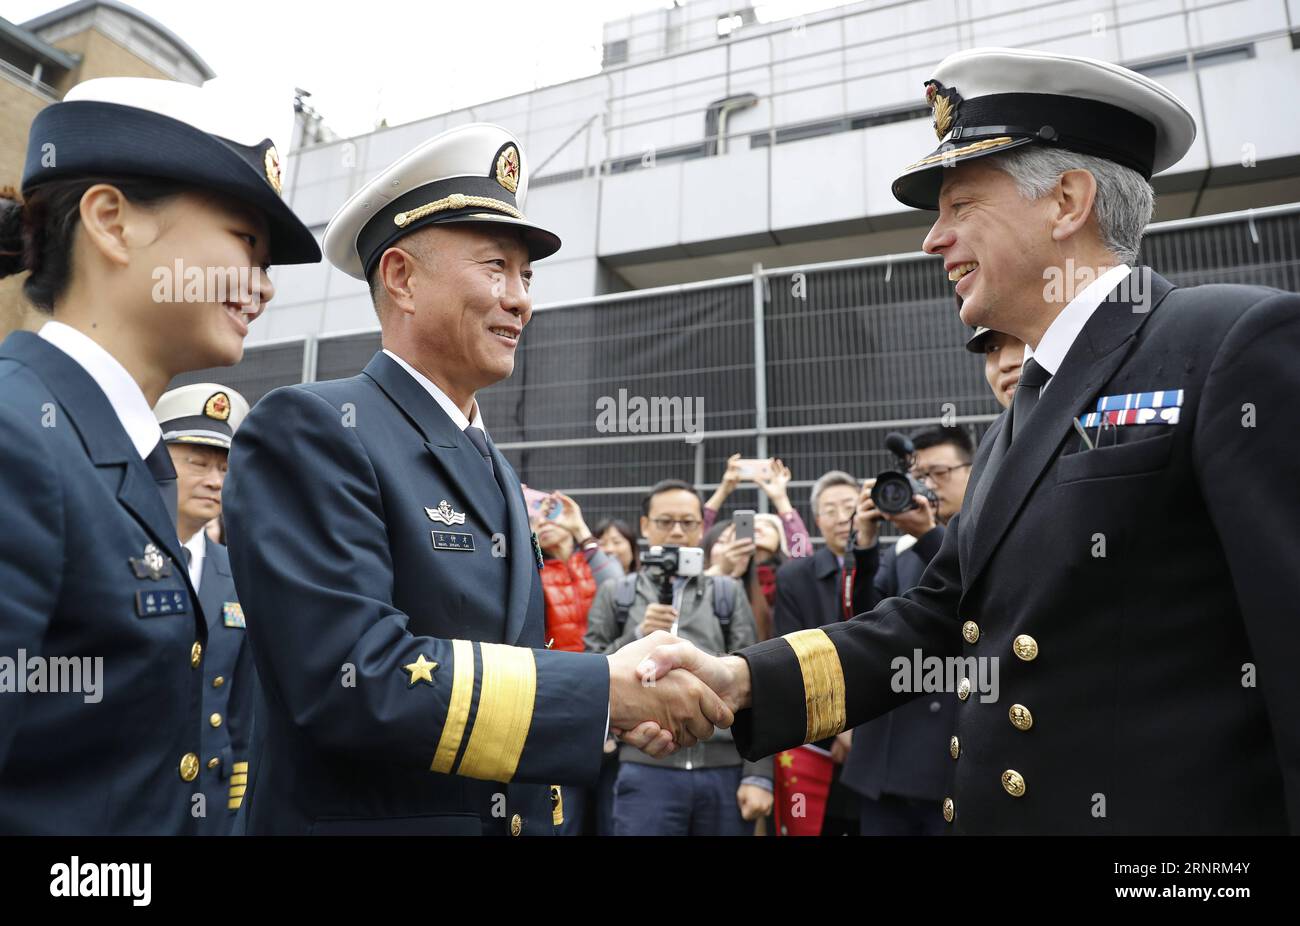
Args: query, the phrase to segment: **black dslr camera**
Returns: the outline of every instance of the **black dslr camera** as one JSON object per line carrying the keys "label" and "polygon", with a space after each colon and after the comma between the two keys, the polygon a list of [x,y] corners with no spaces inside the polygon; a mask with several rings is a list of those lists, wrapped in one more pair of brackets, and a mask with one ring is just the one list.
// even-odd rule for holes
{"label": "black dslr camera", "polygon": [[885,514],[899,515],[917,506],[912,496],[920,495],[928,499],[933,507],[937,508],[939,499],[931,489],[911,476],[908,471],[914,462],[915,449],[910,439],[903,434],[892,432],[886,437],[886,447],[899,460],[900,468],[883,471],[877,475],[872,491],[872,499],[877,508]]}

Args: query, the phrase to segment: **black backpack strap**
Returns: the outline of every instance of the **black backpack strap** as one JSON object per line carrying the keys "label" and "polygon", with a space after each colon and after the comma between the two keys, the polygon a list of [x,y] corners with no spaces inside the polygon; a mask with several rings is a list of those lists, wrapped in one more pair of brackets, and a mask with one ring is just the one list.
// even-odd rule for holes
{"label": "black backpack strap", "polygon": [[615,638],[620,637],[623,632],[630,613],[630,609],[635,600],[638,574],[635,572],[625,575],[616,580],[614,601],[615,607],[616,629]]}

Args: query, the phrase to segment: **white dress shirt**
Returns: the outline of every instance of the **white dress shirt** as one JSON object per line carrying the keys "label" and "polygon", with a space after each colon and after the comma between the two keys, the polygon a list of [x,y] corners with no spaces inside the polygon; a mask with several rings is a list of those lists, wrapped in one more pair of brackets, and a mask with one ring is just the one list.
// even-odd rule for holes
{"label": "white dress shirt", "polygon": [[[1055,376],[1072,345],[1092,315],[1105,299],[1132,272],[1130,265],[1122,264],[1109,269],[1090,284],[1081,292],[1062,310],[1045,331],[1036,350],[1025,344],[1024,356],[1026,362],[1031,356],[1050,376]],[[1040,391],[1040,396],[1050,384],[1050,380]]]}
{"label": "white dress shirt", "polygon": [[105,395],[141,458],[147,458],[162,437],[160,426],[139,385],[116,358],[90,337],[70,326],[57,321],[49,321],[39,330],[39,336],[65,353],[87,372]]}
{"label": "white dress shirt", "polygon": [[202,575],[203,563],[206,553],[206,525],[197,532],[182,545],[190,551],[189,573],[192,585],[196,593],[198,592]]}
{"label": "white dress shirt", "polygon": [[[430,394],[461,431],[472,425],[470,421],[456,404],[434,383],[399,356],[386,348],[382,351],[403,368]],[[479,408],[475,400],[473,426],[486,433]]]}

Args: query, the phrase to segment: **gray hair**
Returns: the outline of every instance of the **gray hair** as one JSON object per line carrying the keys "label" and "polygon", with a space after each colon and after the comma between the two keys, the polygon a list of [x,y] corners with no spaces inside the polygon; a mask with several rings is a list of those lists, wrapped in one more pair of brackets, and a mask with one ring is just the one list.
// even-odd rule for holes
{"label": "gray hair", "polygon": [[1007,152],[987,156],[990,163],[1010,176],[1024,199],[1038,199],[1050,192],[1067,170],[1086,169],[1096,180],[1097,188],[1093,211],[1097,219],[1104,246],[1122,262],[1132,264],[1137,261],[1141,237],[1152,216],[1154,207],[1154,191],[1149,182],[1134,170],[1103,158],[1040,145],[1026,145]]}
{"label": "gray hair", "polygon": [[856,480],[849,474],[843,471],[829,471],[821,476],[813,485],[810,497],[810,505],[815,518],[818,508],[818,504],[821,494],[830,487],[841,485],[846,485],[858,490],[859,486]]}

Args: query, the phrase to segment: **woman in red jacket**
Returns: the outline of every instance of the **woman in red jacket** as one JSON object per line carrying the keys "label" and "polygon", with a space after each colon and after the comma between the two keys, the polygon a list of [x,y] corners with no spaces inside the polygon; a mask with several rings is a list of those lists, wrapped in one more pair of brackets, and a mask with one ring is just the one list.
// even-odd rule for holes
{"label": "woman in red jacket", "polygon": [[624,575],[620,563],[599,549],[598,541],[588,528],[575,500],[556,491],[531,518],[544,558],[541,575],[546,607],[546,629],[549,648],[583,653],[583,640],[587,625],[587,613],[601,583]]}
{"label": "woman in red jacket", "polygon": [[[545,600],[545,616],[549,648],[583,653],[583,640],[587,626],[587,615],[597,590],[604,581],[621,577],[625,573],[618,559],[602,551],[585,523],[578,505],[573,499],[555,491],[532,515],[532,524],[543,554],[543,563],[540,574]],[[585,833],[600,833],[609,827],[597,818],[608,815],[608,794],[611,790],[613,770],[617,768],[616,752],[612,751],[611,740],[606,746],[600,784],[595,790],[563,786],[564,822],[559,830],[562,835],[581,835]]]}

